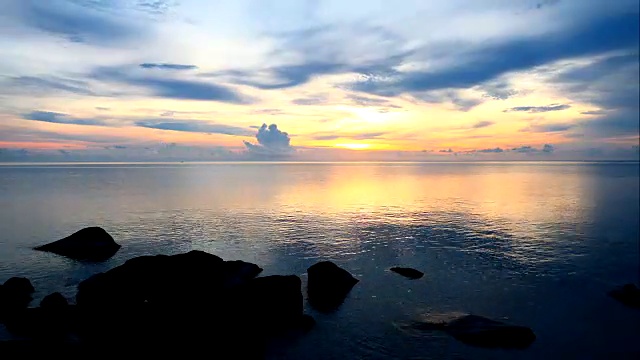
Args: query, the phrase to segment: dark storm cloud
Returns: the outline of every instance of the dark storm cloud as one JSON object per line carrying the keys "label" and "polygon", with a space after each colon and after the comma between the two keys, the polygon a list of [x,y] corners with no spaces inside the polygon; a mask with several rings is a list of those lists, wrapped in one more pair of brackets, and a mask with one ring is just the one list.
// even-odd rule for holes
{"label": "dark storm cloud", "polygon": [[75,118],[70,116],[66,114],[54,112],[44,111],[33,111],[22,115],[22,119],[28,120],[64,124],[87,125],[105,125],[102,119],[87,119]]}
{"label": "dark storm cloud", "polygon": [[504,112],[519,112],[538,113],[555,111],[559,111],[569,109],[571,106],[567,104],[551,104],[546,106],[525,106],[515,107],[508,109],[504,110]]}

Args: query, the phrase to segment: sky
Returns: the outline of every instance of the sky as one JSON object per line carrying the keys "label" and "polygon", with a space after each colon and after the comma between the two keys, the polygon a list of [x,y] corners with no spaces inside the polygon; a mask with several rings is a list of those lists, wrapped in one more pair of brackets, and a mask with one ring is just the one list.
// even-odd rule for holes
{"label": "sky", "polygon": [[437,1],[415,0],[233,0],[0,0],[0,161],[172,161],[277,160],[308,161],[611,160],[637,160],[639,156],[639,0],[459,0]]}

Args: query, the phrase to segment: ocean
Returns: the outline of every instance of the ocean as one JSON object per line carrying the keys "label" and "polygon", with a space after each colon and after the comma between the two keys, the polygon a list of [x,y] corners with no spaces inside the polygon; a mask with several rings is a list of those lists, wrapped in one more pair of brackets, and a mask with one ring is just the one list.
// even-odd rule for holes
{"label": "ocean", "polygon": [[[78,283],[92,274],[117,266],[132,257],[149,254],[174,254],[198,248],[229,260],[238,259],[256,263],[265,269],[263,274],[294,274],[306,279],[305,269],[319,260],[332,260],[360,279],[338,311],[326,315],[304,306],[318,323],[307,335],[284,341],[268,351],[270,359],[578,359],[635,358],[640,355],[640,311],[622,305],[605,294],[613,287],[640,280],[639,252],[640,180],[638,163],[538,162],[431,163],[340,163],[243,162],[237,163],[166,163],[0,164],[0,283],[12,276],[28,276],[36,287],[33,306],[45,295],[58,290],[72,300]],[[538,339],[525,350],[500,350],[467,346],[443,333],[412,331],[406,325],[425,316],[455,312],[472,313],[533,328]],[[103,226],[123,247],[110,260],[95,264],[80,263],[52,254],[31,250],[35,246],[57,240],[87,226]],[[409,280],[387,270],[393,266],[411,266],[426,273],[421,280]],[[10,336],[0,328],[2,338]]]}

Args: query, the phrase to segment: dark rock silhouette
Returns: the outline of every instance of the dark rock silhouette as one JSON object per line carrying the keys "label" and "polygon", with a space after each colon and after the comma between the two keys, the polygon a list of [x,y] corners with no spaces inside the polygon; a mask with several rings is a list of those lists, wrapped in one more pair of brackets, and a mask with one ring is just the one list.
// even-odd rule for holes
{"label": "dark rock silhouette", "polygon": [[32,346],[51,347],[53,353],[93,356],[98,350],[101,356],[114,356],[125,351],[147,356],[166,355],[172,353],[188,357],[213,349],[218,353],[235,358],[260,358],[270,340],[290,331],[305,332],[313,326],[313,318],[303,315],[303,301],[300,277],[294,275],[255,277],[263,270],[257,265],[241,261],[226,261],[216,256],[199,250],[182,254],[172,255],[143,256],[129,260],[122,265],[90,277],[78,284],[77,305],[69,305],[61,294],[55,293],[44,298],[39,308],[30,308],[12,312],[5,323],[8,330],[16,335],[28,338],[29,342],[2,343],[0,347],[18,348]]}
{"label": "dark rock silhouette", "polygon": [[321,311],[330,311],[334,310],[342,303],[349,292],[352,288],[359,280],[355,279],[349,272],[339,267],[335,264],[329,261],[323,261],[315,264],[307,269],[308,277],[307,291],[310,304],[315,308]]}
{"label": "dark rock silhouette", "polygon": [[640,289],[634,284],[626,284],[610,291],[608,294],[613,298],[628,306],[636,308],[640,308]]}
{"label": "dark rock silhouette", "polygon": [[63,239],[34,248],[36,250],[49,252],[68,257],[77,260],[100,261],[108,259],[112,256],[120,249],[121,245],[117,244],[111,236],[103,229],[99,227],[88,227],[78,231]]}
{"label": "dark rock silhouette", "polygon": [[423,277],[424,273],[412,268],[402,267],[393,267],[389,270],[400,275],[413,280],[414,279],[418,279],[422,277]]}
{"label": "dark rock silhouette", "polygon": [[13,277],[7,280],[6,280],[4,284],[0,286],[0,321],[5,320],[7,316],[14,312],[27,307],[32,299],[31,295],[35,290],[31,283],[27,278],[21,277]]}
{"label": "dark rock silhouette", "polygon": [[68,307],[68,302],[66,298],[62,294],[58,292],[53,293],[48,295],[43,298],[40,303],[40,307],[46,309],[62,309]]}
{"label": "dark rock silhouette", "polygon": [[476,315],[462,315],[451,320],[442,322],[426,322],[416,323],[413,327],[422,330],[441,330],[446,332],[458,340],[466,344],[479,347],[498,348],[525,348],[535,341],[536,337],[533,331],[527,327],[507,324],[502,322]]}

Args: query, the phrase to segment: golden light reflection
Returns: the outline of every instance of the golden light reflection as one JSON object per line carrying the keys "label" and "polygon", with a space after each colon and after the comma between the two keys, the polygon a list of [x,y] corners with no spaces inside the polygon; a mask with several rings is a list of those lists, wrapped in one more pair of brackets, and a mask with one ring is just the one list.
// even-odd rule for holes
{"label": "golden light reflection", "polygon": [[[287,186],[274,193],[274,205],[281,211],[300,211],[333,217],[339,222],[356,213],[381,215],[384,221],[401,223],[412,222],[416,219],[427,221],[437,221],[453,216],[464,216],[489,228],[498,228],[502,231],[523,237],[540,230],[539,224],[555,222],[561,216],[567,222],[579,224],[583,215],[580,209],[589,208],[593,200],[592,184],[581,166],[570,163],[522,165],[518,163],[436,164],[377,164],[357,163],[340,165],[327,165],[322,177],[315,179],[290,179]],[[561,166],[566,170],[558,171]]]}

